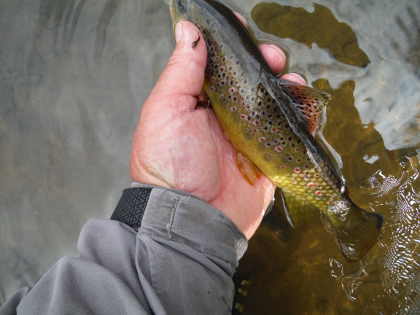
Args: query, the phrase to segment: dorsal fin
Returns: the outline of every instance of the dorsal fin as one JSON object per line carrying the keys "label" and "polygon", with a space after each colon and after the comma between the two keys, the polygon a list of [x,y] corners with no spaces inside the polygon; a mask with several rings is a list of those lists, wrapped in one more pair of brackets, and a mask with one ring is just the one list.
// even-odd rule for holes
{"label": "dorsal fin", "polygon": [[[314,164],[319,168],[323,170],[324,175],[332,179],[338,189],[340,189],[345,185],[344,180],[340,172],[335,168],[333,163],[323,147],[318,144],[315,139],[308,130],[307,119],[297,110],[296,105],[290,96],[286,92],[285,86],[296,86],[298,84],[283,80],[282,80],[270,73],[262,75],[262,81],[268,92],[273,98],[284,116],[287,120],[288,124],[292,131],[302,142],[305,146],[309,157]],[[325,98],[324,104],[330,98],[327,93],[322,92],[320,97]]]}
{"label": "dorsal fin", "polygon": [[327,103],[331,100],[331,96],[327,93],[313,88],[295,83],[287,80],[279,79],[278,84],[283,90],[291,99],[301,115],[307,122],[307,129],[313,136],[318,129],[320,125],[321,115]]}

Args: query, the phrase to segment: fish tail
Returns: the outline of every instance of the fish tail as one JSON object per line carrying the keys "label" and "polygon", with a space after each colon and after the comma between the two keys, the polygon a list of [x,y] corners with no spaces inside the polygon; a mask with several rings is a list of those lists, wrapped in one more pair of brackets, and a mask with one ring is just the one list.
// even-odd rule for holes
{"label": "fish tail", "polygon": [[334,213],[334,206],[329,209],[329,225],[336,237],[337,242],[343,255],[350,261],[356,261],[361,259],[376,243],[382,228],[383,222],[383,217],[379,214],[367,211],[360,208],[351,202],[349,201],[350,207],[343,212]]}

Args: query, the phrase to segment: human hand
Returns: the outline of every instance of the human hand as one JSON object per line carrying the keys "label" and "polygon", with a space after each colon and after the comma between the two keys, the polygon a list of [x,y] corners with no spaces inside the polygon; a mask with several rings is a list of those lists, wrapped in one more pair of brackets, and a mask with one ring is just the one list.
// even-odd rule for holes
{"label": "human hand", "polygon": [[[273,197],[275,188],[267,178],[262,175],[252,186],[241,174],[236,163],[236,152],[224,135],[211,108],[196,107],[203,87],[207,55],[207,48],[200,31],[190,22],[182,21],[176,25],[176,48],[160,78],[143,106],[141,116],[134,135],[131,162],[131,175],[134,181],[185,191],[207,202],[222,211],[239,229],[249,240],[260,224],[267,208]],[[264,44],[259,47],[272,70],[277,73],[283,70],[286,62],[286,55],[277,46]],[[298,74],[290,74],[282,77],[302,84],[306,83]]]}

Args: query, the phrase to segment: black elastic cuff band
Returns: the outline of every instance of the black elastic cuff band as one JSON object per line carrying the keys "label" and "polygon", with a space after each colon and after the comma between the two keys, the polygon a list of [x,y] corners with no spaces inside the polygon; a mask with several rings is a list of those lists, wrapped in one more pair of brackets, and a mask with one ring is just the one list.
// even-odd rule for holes
{"label": "black elastic cuff band", "polygon": [[145,188],[139,187],[137,188],[133,188],[125,189],[119,202],[114,212],[111,217],[111,220],[116,220],[128,225],[136,230],[140,227],[147,204],[152,190],[152,188]]}

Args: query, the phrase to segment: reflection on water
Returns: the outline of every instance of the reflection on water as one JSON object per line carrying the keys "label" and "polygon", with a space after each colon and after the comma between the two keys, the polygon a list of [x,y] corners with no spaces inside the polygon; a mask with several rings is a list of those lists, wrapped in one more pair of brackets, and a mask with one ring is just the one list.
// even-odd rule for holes
{"label": "reflection on water", "polygon": [[[420,302],[420,260],[418,247],[420,240],[420,153],[416,150],[419,139],[420,94],[412,90],[420,84],[411,74],[418,75],[418,44],[420,11],[410,6],[403,7],[395,16],[395,27],[386,31],[394,34],[403,33],[406,37],[391,44],[399,58],[395,62],[402,65],[406,72],[399,72],[399,79],[402,83],[386,80],[396,75],[387,71],[395,67],[382,61],[390,57],[388,51],[382,53],[370,46],[366,46],[366,38],[362,36],[361,44],[366,47],[367,55],[358,46],[358,33],[353,31],[348,24],[339,23],[328,8],[315,4],[313,14],[301,8],[283,5],[262,3],[257,5],[251,13],[259,29],[284,39],[278,43],[291,53],[291,68],[304,69],[313,86],[328,91],[333,97],[327,111],[327,121],[322,131],[323,136],[341,158],[350,196],[359,207],[380,213],[385,217],[385,223],[378,243],[359,263],[350,263],[344,260],[338,251],[331,236],[326,233],[314,209],[306,208],[289,209],[299,224],[294,231],[286,227],[281,209],[276,209],[277,213],[269,217],[250,244],[249,250],[242,262],[236,280],[238,289],[235,313],[248,314],[418,314]],[[321,53],[316,65],[309,57],[317,53],[316,48],[303,52],[296,49],[298,43],[309,46],[313,42],[331,54],[325,58]],[[377,121],[392,130],[395,120],[407,122],[397,136],[379,127]],[[344,68],[339,63],[362,67],[367,69]],[[387,91],[390,87],[397,87],[398,93]],[[380,1],[370,1],[372,7]],[[375,46],[386,45],[376,41]]]}
{"label": "reflection on water", "polygon": [[420,293],[418,289],[420,272],[418,247],[420,239],[420,222],[419,218],[420,212],[420,183],[419,179],[420,171],[420,167],[419,160],[415,157],[409,157],[400,163],[401,167],[401,173],[396,176],[385,176],[380,171],[371,177],[371,191],[380,200],[380,204],[374,205],[378,207],[390,208],[391,210],[389,214],[390,222],[385,228],[381,241],[381,245],[384,249],[384,257],[376,257],[377,261],[372,263],[383,264],[384,269],[383,274],[383,283],[385,291],[390,295],[404,296],[408,301],[399,301],[400,307],[407,303],[409,305],[416,303]]}
{"label": "reflection on water", "polygon": [[120,0],[107,0],[101,15],[98,23],[96,32],[97,34],[95,46],[95,54],[97,58],[101,57],[102,53],[103,53],[104,47],[106,40],[106,32],[109,25],[119,6],[123,2]]}
{"label": "reflection on water", "polygon": [[[38,43],[39,36],[44,32],[49,31],[53,32],[53,37],[54,43],[53,47],[61,52],[67,52],[73,41],[74,36],[80,16],[86,4],[87,0],[70,0],[66,1],[46,0],[41,0],[39,9],[38,24],[36,28],[35,43]],[[102,54],[106,40],[107,29],[110,24],[111,20],[117,11],[122,2],[121,0],[108,0],[104,2],[102,10],[98,20],[95,32],[96,36],[95,45],[95,55],[99,58]]]}
{"label": "reflection on water", "polygon": [[[0,97],[2,101],[0,110],[0,304],[19,288],[33,285],[46,270],[61,256],[74,254],[78,235],[82,226],[88,219],[108,217],[123,189],[129,184],[128,163],[131,134],[136,122],[139,109],[169,54],[169,25],[167,8],[153,0],[108,0],[47,0],[17,1],[0,1]],[[167,40],[156,44],[155,38],[165,36],[167,30]],[[152,16],[143,15],[143,7],[149,10]],[[157,18],[161,23],[150,23]]]}
{"label": "reflection on water", "polygon": [[[265,32],[271,33],[281,38],[290,38],[298,42],[303,43],[310,47],[314,42],[320,47],[326,49],[339,61],[347,64],[362,67],[368,66],[369,58],[365,53],[358,45],[357,39],[355,34],[351,27],[345,23],[339,22],[328,8],[319,4],[314,3],[314,12],[311,13],[302,8],[261,3],[253,9],[252,16],[254,20],[258,21],[258,26]],[[282,27],[275,27],[281,23]]]}
{"label": "reflection on water", "polygon": [[[328,108],[328,119],[323,131],[324,137],[340,156],[352,199],[361,207],[384,214],[385,223],[379,242],[361,262],[353,263],[344,262],[331,235],[326,232],[315,209],[305,208],[293,209],[297,224],[297,230],[289,229],[280,209],[275,210],[253,240],[237,275],[238,290],[237,301],[244,314],[420,314],[419,232],[420,188],[419,170],[420,98],[420,1],[347,0],[318,0],[318,4],[305,0],[275,0],[276,4],[266,4],[256,0],[232,0],[239,9],[255,7],[252,14],[259,29],[258,37],[278,43],[290,53],[290,70],[303,73],[313,85],[330,92],[334,97]],[[142,103],[168,56],[172,37],[167,9],[162,0],[36,0],[23,2],[10,0],[1,2],[0,18],[2,45],[0,52],[0,167],[2,174],[0,178],[0,303],[19,287],[33,284],[58,257],[72,252],[81,226],[89,217],[105,217],[103,210],[111,211],[122,189],[127,183],[127,159],[130,143],[129,139],[138,111],[136,104]]]}
{"label": "reflection on water", "polygon": [[53,33],[52,39],[54,40],[54,47],[56,48],[60,47],[62,50],[66,51],[73,41],[75,31],[82,11],[86,3],[86,0],[53,1],[45,0],[40,2],[38,21],[35,31],[35,42],[43,32],[50,31]]}
{"label": "reflection on water", "polygon": [[402,55],[407,62],[414,66],[416,75],[420,77],[420,6],[418,3],[416,7],[410,4],[407,8],[405,13],[401,15],[396,18],[396,23],[406,40],[402,43],[397,41],[391,37],[392,45],[398,55]]}

